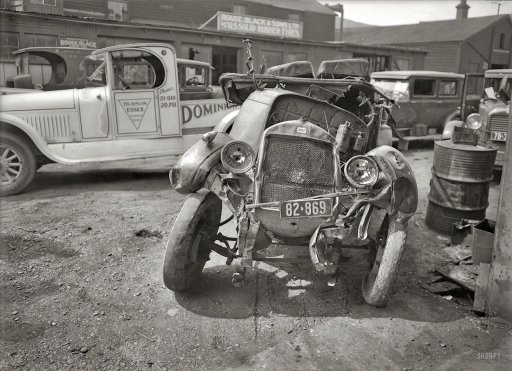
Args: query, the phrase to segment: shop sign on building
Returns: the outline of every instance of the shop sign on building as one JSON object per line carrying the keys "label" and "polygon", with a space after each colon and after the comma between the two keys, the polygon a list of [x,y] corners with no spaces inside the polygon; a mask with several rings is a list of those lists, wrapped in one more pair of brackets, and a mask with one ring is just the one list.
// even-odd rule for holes
{"label": "shop sign on building", "polygon": [[89,49],[97,49],[97,41],[93,39],[82,38],[78,38],[63,36],[59,36],[59,46],[64,47],[82,48]]}
{"label": "shop sign on building", "polygon": [[292,21],[252,16],[229,13],[219,12],[217,16],[217,30],[220,31],[231,32],[245,34],[251,34],[263,36],[270,36],[282,38],[298,39],[302,39],[303,33],[303,23],[299,21]]}

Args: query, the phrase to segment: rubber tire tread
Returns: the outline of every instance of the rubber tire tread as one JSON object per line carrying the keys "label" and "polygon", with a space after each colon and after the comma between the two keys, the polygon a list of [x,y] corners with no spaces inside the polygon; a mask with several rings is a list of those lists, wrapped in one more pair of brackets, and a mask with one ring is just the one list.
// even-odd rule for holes
{"label": "rubber tire tread", "polygon": [[373,284],[368,282],[369,273],[363,280],[362,289],[363,296],[366,303],[379,307],[384,307],[389,300],[391,288],[394,282],[399,269],[400,262],[402,258],[407,236],[407,225],[396,221],[396,218],[390,216],[389,220],[388,233],[381,263]]}
{"label": "rubber tire tread", "polygon": [[[207,215],[209,227],[215,228],[219,224],[222,210],[222,204],[219,198],[213,193],[210,192],[204,197],[200,194],[192,194],[184,203],[178,216],[175,221],[169,237],[164,258],[163,273],[163,280],[166,287],[173,291],[180,292],[188,291],[192,287],[199,277],[207,260],[207,257],[195,267],[192,272],[186,272],[185,266],[189,261],[188,253],[193,241],[193,235],[198,225],[205,218],[204,213],[212,213]],[[216,233],[216,229],[211,232]]]}
{"label": "rubber tire tread", "polygon": [[23,139],[10,132],[0,131],[0,144],[5,143],[10,145],[15,148],[23,163],[25,171],[23,171],[19,180],[12,186],[4,187],[0,186],[0,197],[3,197],[17,194],[22,192],[32,181],[37,170],[36,161],[34,154],[31,149],[29,144]]}

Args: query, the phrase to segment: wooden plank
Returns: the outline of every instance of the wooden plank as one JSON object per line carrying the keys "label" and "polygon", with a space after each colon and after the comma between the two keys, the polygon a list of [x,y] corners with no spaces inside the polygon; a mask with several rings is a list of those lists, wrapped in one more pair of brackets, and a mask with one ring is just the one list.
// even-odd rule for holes
{"label": "wooden plank", "polygon": [[476,280],[478,275],[476,265],[455,265],[451,263],[442,266],[435,271],[449,280],[472,292],[475,292]]}
{"label": "wooden plank", "polygon": [[443,295],[448,294],[458,289],[460,289],[460,286],[450,281],[443,281],[427,284],[422,284],[421,286],[428,291],[435,294],[439,295]]}
{"label": "wooden plank", "polygon": [[487,292],[488,284],[490,269],[490,264],[484,263],[480,263],[479,274],[476,283],[474,299],[473,306],[473,311],[478,314],[485,314],[487,307]]}

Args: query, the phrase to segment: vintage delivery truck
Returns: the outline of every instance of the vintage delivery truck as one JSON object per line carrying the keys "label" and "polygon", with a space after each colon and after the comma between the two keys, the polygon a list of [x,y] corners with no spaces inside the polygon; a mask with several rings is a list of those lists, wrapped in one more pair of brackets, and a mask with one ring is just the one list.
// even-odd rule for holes
{"label": "vintage delivery truck", "polygon": [[[25,93],[1,95],[0,103],[0,197],[19,193],[30,184],[38,168],[49,162],[68,164],[164,156],[181,154],[223,118],[230,119],[229,111],[235,111],[221,98],[217,99],[210,85],[211,77],[210,66],[202,62],[177,59],[175,50],[171,45],[160,43],[119,45],[94,51],[83,59],[80,65],[85,77],[82,83],[69,89],[57,87],[59,79],[51,75],[48,91],[31,89]],[[20,73],[23,89],[32,87],[29,74]],[[52,68],[52,73],[58,73],[57,68]]]}

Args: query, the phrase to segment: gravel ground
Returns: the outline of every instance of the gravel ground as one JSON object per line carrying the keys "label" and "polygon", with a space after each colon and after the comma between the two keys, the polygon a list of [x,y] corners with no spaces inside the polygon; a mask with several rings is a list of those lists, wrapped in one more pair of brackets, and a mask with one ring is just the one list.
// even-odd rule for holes
{"label": "gravel ground", "polygon": [[[42,167],[34,183],[24,194],[1,199],[0,270],[0,369],[69,370],[302,369],[480,369],[508,370],[512,359],[512,328],[510,323],[498,318],[476,317],[471,310],[471,299],[464,295],[449,300],[423,290],[420,284],[431,280],[432,270],[450,258],[445,251],[449,239],[429,230],[424,224],[433,149],[416,149],[406,153],[416,173],[420,194],[420,207],[410,224],[407,249],[392,299],[386,308],[377,309],[363,303],[360,288],[363,271],[358,264],[345,266],[335,289],[328,288],[323,277],[315,274],[311,264],[259,264],[248,275],[246,284],[238,289],[231,285],[232,267],[224,265],[223,258],[212,256],[197,287],[189,294],[174,294],[164,287],[161,279],[162,261],[169,232],[185,198],[170,189],[166,173],[174,159],[130,161],[107,164],[64,166],[53,164]],[[495,216],[499,184],[492,183],[488,216]]]}

